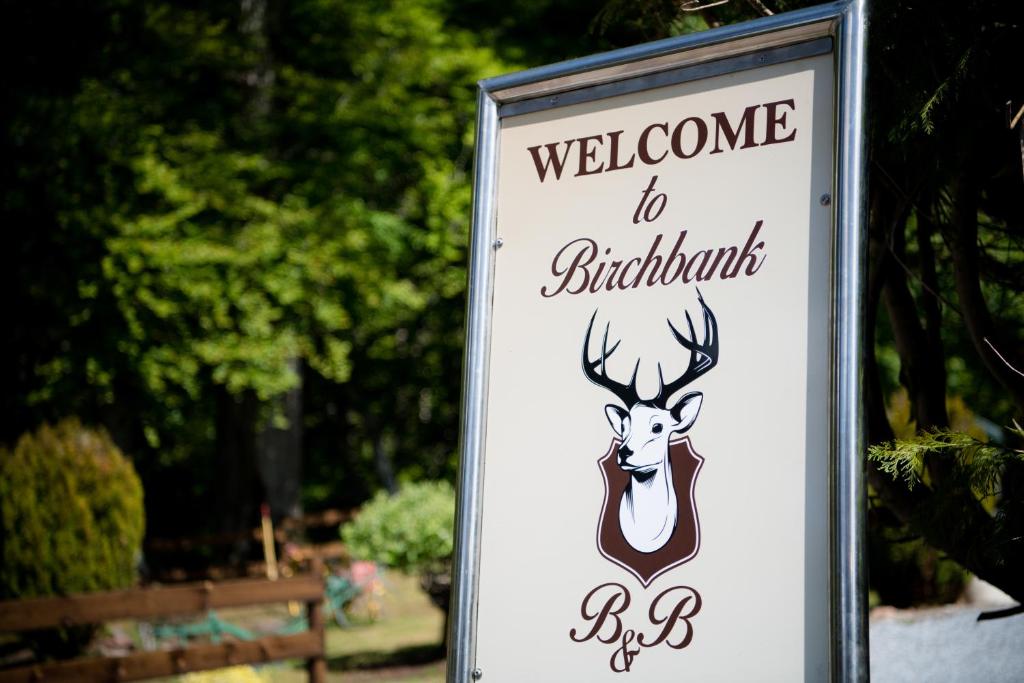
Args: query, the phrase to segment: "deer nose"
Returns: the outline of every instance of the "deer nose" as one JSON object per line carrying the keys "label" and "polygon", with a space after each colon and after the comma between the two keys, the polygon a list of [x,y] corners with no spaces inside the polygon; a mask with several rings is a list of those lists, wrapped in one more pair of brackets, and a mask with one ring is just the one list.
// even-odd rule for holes
{"label": "deer nose", "polygon": [[618,449],[618,459],[620,464],[624,463],[634,452],[623,443]]}

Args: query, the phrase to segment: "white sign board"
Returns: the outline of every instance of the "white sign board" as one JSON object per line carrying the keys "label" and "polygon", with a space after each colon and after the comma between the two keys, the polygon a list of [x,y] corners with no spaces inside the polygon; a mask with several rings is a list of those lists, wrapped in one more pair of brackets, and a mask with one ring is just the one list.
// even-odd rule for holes
{"label": "white sign board", "polygon": [[833,325],[836,135],[836,62],[832,37],[811,37],[699,71],[665,68],[610,90],[603,84],[570,90],[569,102],[539,98],[509,104],[496,127],[486,374],[474,516],[463,507],[462,525],[475,524],[471,668],[487,683],[534,681],[821,681],[829,677],[829,548]]}

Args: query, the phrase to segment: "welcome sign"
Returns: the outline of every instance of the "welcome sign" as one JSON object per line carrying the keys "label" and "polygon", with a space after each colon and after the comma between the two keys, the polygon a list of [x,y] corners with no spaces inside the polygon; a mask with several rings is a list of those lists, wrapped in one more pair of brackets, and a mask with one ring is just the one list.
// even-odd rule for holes
{"label": "welcome sign", "polygon": [[496,116],[483,124],[478,171],[473,284],[467,386],[455,621],[448,680],[527,681],[821,681],[829,677],[835,627],[835,496],[829,494],[837,460],[837,273],[845,267],[836,251],[839,137],[836,15],[818,12],[701,51],[698,45],[558,77],[557,69],[482,86]]}

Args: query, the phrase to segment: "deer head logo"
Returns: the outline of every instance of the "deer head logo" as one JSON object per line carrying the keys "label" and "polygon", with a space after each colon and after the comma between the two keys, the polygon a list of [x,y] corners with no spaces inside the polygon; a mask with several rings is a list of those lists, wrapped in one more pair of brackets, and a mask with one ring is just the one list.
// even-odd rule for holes
{"label": "deer head logo", "polygon": [[703,314],[703,343],[698,343],[694,325],[689,313],[685,314],[690,337],[679,332],[669,319],[668,326],[675,340],[691,353],[686,369],[678,378],[666,383],[658,361],[659,391],[653,398],[643,399],[638,395],[636,381],[640,363],[638,358],[628,385],[608,377],[606,363],[622,341],[607,346],[610,323],[605,326],[600,355],[595,361],[590,358],[591,335],[597,312],[592,316],[584,339],[582,359],[583,371],[591,382],[608,390],[622,403],[607,404],[605,414],[620,444],[615,455],[618,468],[629,475],[619,502],[618,521],[622,535],[630,547],[640,553],[654,553],[666,546],[676,529],[679,508],[670,455],[670,436],[685,433],[694,423],[699,413],[703,397],[701,392],[693,391],[675,397],[681,390],[715,366],[718,360],[718,331],[715,316],[697,292]]}

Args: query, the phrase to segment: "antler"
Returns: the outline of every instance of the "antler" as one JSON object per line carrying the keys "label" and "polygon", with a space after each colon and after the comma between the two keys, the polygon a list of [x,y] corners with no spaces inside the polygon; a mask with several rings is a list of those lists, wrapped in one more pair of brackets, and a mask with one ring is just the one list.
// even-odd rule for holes
{"label": "antler", "polygon": [[[592,361],[589,357],[590,340],[593,324],[597,314],[596,309],[588,326],[583,346],[582,363],[585,375],[591,382],[609,390],[625,404],[626,408],[630,408],[640,400],[637,390],[636,381],[640,360],[638,359],[631,379],[628,385],[617,382],[606,375],[606,360],[618,347],[622,340],[616,342],[609,350],[607,346],[610,323],[606,325],[602,343],[601,355],[599,359]],[[600,365],[600,373],[596,370]]]}
{"label": "antler", "polygon": [[658,394],[652,402],[663,409],[673,394],[711,369],[717,364],[719,351],[717,321],[698,290],[698,298],[703,311],[704,331],[704,344],[698,344],[693,322],[689,313],[685,313],[691,338],[684,337],[673,325],[671,320],[666,320],[677,342],[691,351],[687,368],[681,376],[665,385],[660,362],[658,368],[660,389]]}

